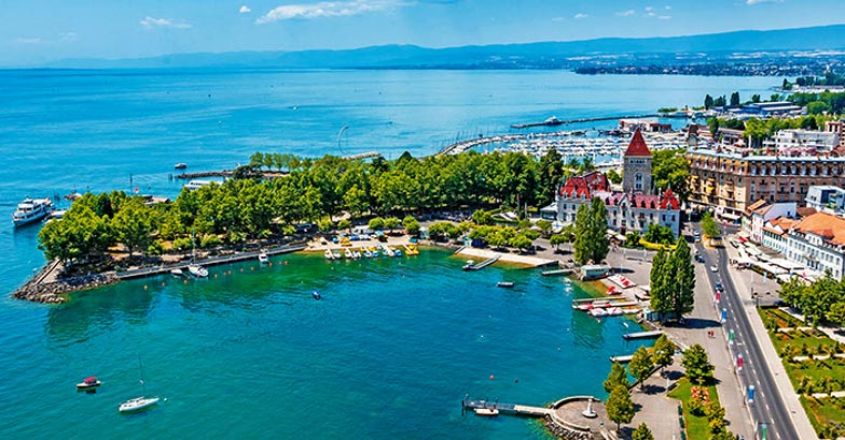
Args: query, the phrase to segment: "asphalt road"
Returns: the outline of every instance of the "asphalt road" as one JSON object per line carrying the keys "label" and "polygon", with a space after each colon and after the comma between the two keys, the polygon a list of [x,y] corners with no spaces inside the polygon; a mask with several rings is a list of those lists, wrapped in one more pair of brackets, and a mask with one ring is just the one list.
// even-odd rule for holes
{"label": "asphalt road", "polygon": [[[727,267],[729,258],[724,248],[717,251],[705,251],[699,242],[696,247],[704,257],[711,288],[715,289],[715,282],[721,282],[724,289],[721,299],[720,307],[727,310],[726,331],[734,330],[735,340],[732,350],[734,354],[741,354],[745,365],[738,373],[744,386],[754,385],[756,389],[754,402],[749,404],[754,420],[758,424],[757,435],[760,439],[760,424],[765,424],[768,432],[767,439],[790,440],[799,438],[790,414],[778,392],[768,365],[768,361],[779,362],[779,359],[771,360],[765,358],[758,342],[753,334],[749,320],[743,309],[742,300],[738,295]],[[711,269],[712,264],[717,264],[718,272],[714,273]]]}

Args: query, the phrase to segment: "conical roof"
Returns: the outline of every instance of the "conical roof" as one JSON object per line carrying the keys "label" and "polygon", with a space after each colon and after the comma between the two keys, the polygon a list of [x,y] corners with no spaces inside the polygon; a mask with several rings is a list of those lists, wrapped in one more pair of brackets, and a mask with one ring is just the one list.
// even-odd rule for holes
{"label": "conical roof", "polygon": [[645,156],[650,157],[651,155],[640,129],[637,129],[633,136],[631,141],[624,155],[627,156]]}

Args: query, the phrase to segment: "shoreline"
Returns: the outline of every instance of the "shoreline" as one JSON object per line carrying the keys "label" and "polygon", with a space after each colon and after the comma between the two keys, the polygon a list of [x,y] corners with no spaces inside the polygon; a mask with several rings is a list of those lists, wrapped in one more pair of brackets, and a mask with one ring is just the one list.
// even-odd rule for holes
{"label": "shoreline", "polygon": [[[16,299],[45,304],[60,304],[69,301],[68,294],[80,291],[89,290],[114,284],[126,280],[149,277],[170,273],[174,269],[183,269],[192,263],[185,261],[148,265],[125,271],[117,271],[113,269],[97,273],[92,273],[64,278],[60,277],[63,267],[60,262],[54,260],[47,263],[33,276],[27,280],[10,295]],[[289,244],[252,251],[243,251],[230,254],[211,256],[196,260],[195,263],[204,266],[211,266],[235,263],[257,258],[260,253],[265,252],[269,255],[276,255],[300,251],[305,249],[305,244],[293,242]]]}

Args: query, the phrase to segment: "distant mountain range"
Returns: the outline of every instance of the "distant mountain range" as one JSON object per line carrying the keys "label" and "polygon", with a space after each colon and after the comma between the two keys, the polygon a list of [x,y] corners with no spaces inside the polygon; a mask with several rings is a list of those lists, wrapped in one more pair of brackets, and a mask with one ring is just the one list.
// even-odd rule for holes
{"label": "distant mountain range", "polygon": [[411,45],[387,45],[345,50],[326,50],[202,53],[190,53],[132,59],[69,59],[51,63],[44,67],[63,68],[179,68],[204,67],[305,69],[316,68],[334,69],[345,68],[370,69],[403,68],[413,69],[426,68],[464,69],[481,68],[575,68],[592,64],[671,64],[732,59],[746,60],[773,57],[795,56],[795,52],[806,52],[799,56],[809,57],[830,56],[845,56],[845,24],[817,27],[762,31],[751,30],[690,36],[652,38],[606,38],[578,41],[429,48]]}

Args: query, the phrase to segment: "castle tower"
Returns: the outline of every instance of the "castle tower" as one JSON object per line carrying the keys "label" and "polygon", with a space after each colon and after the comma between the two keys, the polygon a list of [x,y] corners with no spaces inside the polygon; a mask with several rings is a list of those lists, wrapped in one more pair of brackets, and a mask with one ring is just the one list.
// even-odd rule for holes
{"label": "castle tower", "polygon": [[648,147],[639,128],[634,134],[630,143],[623,156],[623,190],[627,193],[643,193],[650,194],[652,191],[652,156]]}

